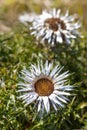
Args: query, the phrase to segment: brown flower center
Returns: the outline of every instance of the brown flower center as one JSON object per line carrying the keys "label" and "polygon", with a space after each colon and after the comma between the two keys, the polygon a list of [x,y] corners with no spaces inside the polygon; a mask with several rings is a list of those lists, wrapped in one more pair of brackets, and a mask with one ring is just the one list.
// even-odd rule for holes
{"label": "brown flower center", "polygon": [[61,29],[65,30],[66,29],[66,25],[65,25],[64,21],[58,18],[49,18],[45,20],[44,25],[44,26],[53,30],[54,31],[58,31],[60,25]]}
{"label": "brown flower center", "polygon": [[35,84],[35,92],[37,92],[39,96],[48,96],[52,93],[54,89],[54,85],[51,80],[50,80],[46,78],[42,78],[38,80],[37,80]]}

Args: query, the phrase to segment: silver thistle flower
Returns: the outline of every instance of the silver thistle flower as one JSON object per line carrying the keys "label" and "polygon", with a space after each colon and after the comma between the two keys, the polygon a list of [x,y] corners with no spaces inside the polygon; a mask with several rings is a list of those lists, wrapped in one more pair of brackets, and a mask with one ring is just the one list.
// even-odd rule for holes
{"label": "silver thistle flower", "polygon": [[[26,70],[23,70],[22,73],[23,76],[21,78],[25,81],[18,84],[19,88],[18,92],[22,92],[20,93],[23,94],[18,97],[23,100],[23,103],[25,103],[25,106],[28,105],[34,101],[36,102],[38,110],[38,112],[41,111],[43,112],[45,109],[47,113],[50,112],[50,106],[52,105],[53,107],[56,111],[61,108],[69,101],[68,96],[70,95],[70,91],[71,91],[73,87],[72,86],[67,84],[67,79],[66,79],[69,75],[68,71],[61,74],[60,73],[63,68],[64,67],[55,66],[53,69],[53,65],[52,63],[48,63],[48,61],[46,61],[46,62],[43,66],[43,63],[38,62],[37,66],[35,65],[31,65],[30,71]],[[64,84],[66,83],[67,85]]]}
{"label": "silver thistle flower", "polygon": [[25,13],[19,16],[18,20],[25,25],[29,25],[27,24],[30,23],[34,21],[34,19],[36,19],[38,15],[37,15],[33,12],[31,13]]}
{"label": "silver thistle flower", "polygon": [[69,16],[69,12],[67,10],[65,14],[66,15],[60,15],[60,9],[56,10],[57,9],[53,9],[53,10],[49,12],[45,11],[43,11],[41,15],[40,15],[34,20],[31,28],[29,29],[34,30],[31,33],[31,34],[36,36],[37,40],[38,38],[42,38],[41,39],[42,42],[47,41],[47,42],[52,44],[53,45],[57,43],[64,43],[68,44],[71,43],[71,39],[75,39],[78,36],[80,36],[80,33],[78,32],[78,28],[80,28],[81,24],[79,22],[75,22],[75,17],[73,16]]}

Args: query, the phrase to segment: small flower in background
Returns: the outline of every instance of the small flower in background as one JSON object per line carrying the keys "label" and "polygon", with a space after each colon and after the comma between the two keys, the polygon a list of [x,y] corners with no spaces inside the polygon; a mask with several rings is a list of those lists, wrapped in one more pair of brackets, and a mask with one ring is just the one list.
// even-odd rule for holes
{"label": "small flower in background", "polygon": [[37,16],[34,12],[32,13],[27,13],[20,15],[18,19],[19,19],[19,21],[25,25],[29,25],[27,24],[33,22],[34,18],[35,20],[36,18],[38,15]]}
{"label": "small flower in background", "polygon": [[[71,91],[73,87],[72,86],[67,84],[67,79],[66,79],[69,75],[68,71],[61,74],[61,69],[62,71],[63,67],[62,68],[56,65],[53,69],[53,65],[52,63],[48,63],[48,60],[43,66],[42,60],[40,63],[39,61],[37,65],[31,65],[30,71],[26,70],[23,70],[22,73],[23,76],[21,77],[23,80],[23,82],[19,83],[19,88],[18,92],[21,92],[21,96],[20,94],[19,99],[22,99],[26,106],[33,102],[34,101],[36,101],[35,107],[36,105],[38,109],[38,113],[40,111],[44,112],[45,109],[48,114],[50,111],[51,104],[56,111],[61,108],[63,108],[65,104],[69,101],[68,96],[70,95],[70,91]],[[66,82],[66,86],[65,84]]]}
{"label": "small flower in background", "polygon": [[0,79],[0,87],[5,87],[6,86],[4,80],[5,79]]}
{"label": "small flower in background", "polygon": [[78,28],[80,28],[81,24],[79,22],[75,22],[75,16],[69,16],[69,12],[67,10],[65,14],[66,15],[60,15],[60,9],[56,10],[57,9],[53,9],[53,10],[49,12],[45,11],[41,12],[43,13],[37,17],[33,22],[33,24],[31,28],[29,29],[33,30],[31,34],[36,36],[37,40],[39,38],[43,39],[41,40],[42,42],[47,41],[49,43],[51,43],[53,45],[57,43],[64,43],[69,44],[71,43],[71,39],[75,39],[78,36],[80,36],[80,33],[78,32]]}

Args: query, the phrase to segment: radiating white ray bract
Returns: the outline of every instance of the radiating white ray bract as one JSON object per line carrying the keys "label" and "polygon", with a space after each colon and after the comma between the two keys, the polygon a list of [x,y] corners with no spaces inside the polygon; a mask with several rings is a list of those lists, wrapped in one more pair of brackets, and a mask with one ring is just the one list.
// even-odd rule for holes
{"label": "radiating white ray bract", "polygon": [[69,16],[69,11],[66,11],[65,15],[61,15],[60,13],[61,11],[60,9],[56,10],[55,8],[49,12],[46,11],[46,10],[42,12],[42,14],[37,17],[36,18],[33,22],[32,27],[29,28],[32,30],[31,35],[34,35],[38,40],[40,37],[41,41],[42,42],[46,41],[50,44],[53,45],[57,43],[61,43],[60,44],[64,43],[69,44],[71,43],[71,39],[73,39],[77,38],[78,35],[80,37],[81,35],[78,30],[81,26],[80,22],[79,21],[75,22],[75,15],[71,16]]}
{"label": "radiating white ray bract", "polygon": [[[73,86],[72,86],[68,84],[67,83],[67,77],[69,76],[69,72],[67,71],[63,73],[61,73],[61,71],[63,68],[64,67],[60,67],[57,65],[54,67],[53,63],[48,63],[48,61],[47,60],[45,64],[43,64],[42,60],[40,63],[39,61],[37,65],[34,65],[32,64],[29,71],[27,70],[22,70],[22,77],[21,77],[23,81],[23,82],[18,83],[19,87],[18,93],[19,92],[22,94],[19,97],[19,99],[22,99],[25,104],[25,106],[29,105],[30,103],[35,102],[37,104],[37,108],[38,112],[41,111],[47,110],[46,111],[48,114],[50,111],[50,106],[52,105],[53,107],[56,111],[61,108],[65,106],[65,104],[69,101],[68,96],[71,96],[70,91],[73,90]],[[38,95],[40,94],[36,91],[35,87],[35,83],[40,80],[44,78],[48,80],[47,81],[49,80],[50,83],[52,83],[54,88],[52,92],[48,95]],[[46,83],[45,84],[46,86]]]}

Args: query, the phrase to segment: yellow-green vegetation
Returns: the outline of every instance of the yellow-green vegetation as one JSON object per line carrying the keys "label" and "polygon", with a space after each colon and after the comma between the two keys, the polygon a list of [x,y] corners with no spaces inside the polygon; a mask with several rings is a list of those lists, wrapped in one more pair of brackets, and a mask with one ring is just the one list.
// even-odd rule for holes
{"label": "yellow-green vegetation", "polygon": [[[78,38],[69,45],[64,44],[60,44],[53,46],[55,47],[50,47],[49,45],[37,44],[35,37],[31,36],[30,33],[29,29],[18,21],[18,16],[25,11],[28,12],[36,11],[36,13],[40,13],[41,10],[46,7],[46,5],[41,3],[36,3],[32,4],[32,2],[26,1],[21,2],[21,3],[16,0],[16,2],[11,2],[11,0],[7,0],[4,2],[9,2],[9,4],[3,4],[0,8],[0,29],[1,27],[0,34],[0,130],[78,130],[87,130],[87,36],[86,38],[87,30],[87,18],[86,20],[87,12],[86,14],[87,9],[86,7],[87,3],[86,0],[84,1],[79,1],[72,2],[68,0],[68,3],[62,1],[56,0],[52,1],[52,4],[50,4],[49,8],[54,7],[63,9],[63,12],[68,9],[70,9],[70,13],[72,14],[76,12],[81,20],[82,20],[82,33],[85,35],[83,39],[79,38]],[[58,64],[58,63],[62,66],[64,66],[64,71],[70,70],[68,71],[72,74],[69,77],[69,83],[75,86],[71,98],[70,96],[70,101],[66,106],[66,107],[57,112],[53,111],[52,110],[50,114],[45,114],[41,117],[33,107],[34,104],[31,104],[25,108],[23,103],[17,98],[19,96],[17,92],[18,88],[17,83],[19,82],[19,78],[21,70],[25,68],[29,69],[29,67],[32,63],[36,63],[36,62],[41,59],[44,63],[47,59],[49,62],[53,60],[54,64]],[[5,30],[3,29],[2,25],[4,26]]]}

